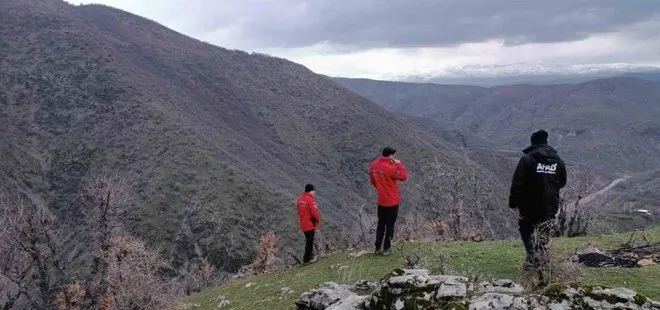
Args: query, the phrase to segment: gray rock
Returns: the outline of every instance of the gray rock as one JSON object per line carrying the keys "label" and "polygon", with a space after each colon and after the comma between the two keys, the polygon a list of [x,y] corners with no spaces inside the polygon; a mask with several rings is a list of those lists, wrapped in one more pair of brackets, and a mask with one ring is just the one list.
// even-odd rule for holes
{"label": "gray rock", "polygon": [[391,277],[386,281],[391,287],[408,289],[420,288],[425,287],[428,279],[422,276],[418,275],[405,275],[401,276]]}
{"label": "gray rock", "polygon": [[[500,279],[474,284],[468,278],[455,276],[431,275],[425,270],[413,269],[409,270],[397,269],[387,279],[374,283],[366,281],[359,281],[352,286],[340,285],[333,282],[324,283],[313,290],[302,294],[297,304],[299,310],[311,310],[396,309],[400,310],[411,309],[478,309],[538,310],[587,309],[600,310],[619,309],[638,310],[636,309],[660,310],[660,303],[648,300],[642,307],[635,303],[641,301],[634,291],[623,288],[608,288],[594,287],[587,290],[579,287],[564,285],[550,285],[542,295],[525,295],[522,287],[510,280]],[[281,293],[291,291],[287,288],[282,288]]]}
{"label": "gray rock", "polygon": [[466,297],[467,293],[467,289],[466,284],[461,282],[455,281],[448,281],[441,284],[437,291],[436,296],[437,299],[454,298],[462,298]]}
{"label": "gray rock", "polygon": [[594,299],[601,300],[606,300],[610,301],[615,300],[618,302],[625,303],[630,302],[634,302],[634,298],[637,292],[627,289],[623,288],[606,289],[598,288],[594,288],[591,293],[591,296],[597,297]]}
{"label": "gray rock", "polygon": [[571,302],[567,300],[562,300],[561,302],[555,301],[548,304],[548,309],[551,310],[561,310],[574,309],[574,308]]}
{"label": "gray rock", "polygon": [[567,299],[572,300],[576,297],[580,296],[580,292],[576,289],[572,287],[568,287],[562,291],[562,295],[567,298]]}
{"label": "gray rock", "polygon": [[528,300],[529,305],[530,309],[537,310],[546,310],[547,308],[547,304],[549,303],[550,299],[549,297],[545,296],[531,296],[527,298]]}
{"label": "gray rock", "polygon": [[469,283],[469,279],[465,277],[461,276],[441,275],[429,275],[431,276],[427,276],[429,286],[430,285],[438,285],[438,286],[442,283],[463,283],[467,284]]}
{"label": "gray rock", "polygon": [[512,309],[515,310],[526,310],[530,309],[529,306],[528,302],[525,298],[519,297],[515,297],[513,301]]}
{"label": "gray rock", "polygon": [[364,280],[361,280],[356,282],[353,286],[353,290],[357,293],[364,293],[368,294],[372,292],[377,286],[377,284],[376,283]]}
{"label": "gray rock", "polygon": [[503,294],[497,293],[486,293],[486,294],[472,298],[470,301],[469,308],[471,310],[500,310],[509,309],[513,305],[514,297],[510,295]]}
{"label": "gray rock", "polygon": [[398,299],[394,302],[393,307],[396,310],[403,310],[405,307],[405,303],[402,299]]}
{"label": "gray rock", "polygon": [[352,295],[326,308],[326,310],[346,310],[365,309],[365,304],[368,300],[370,296],[364,296]]}
{"label": "gray rock", "polygon": [[358,295],[350,291],[348,286],[344,285],[340,285],[334,282],[327,282],[320,285],[315,289],[311,291],[303,293],[296,304],[298,309],[313,310],[323,310],[337,303],[350,298],[353,298]]}
{"label": "gray rock", "polygon": [[606,300],[597,300],[590,297],[584,297],[583,300],[584,304],[585,304],[592,309],[605,310],[623,309],[630,310],[635,310],[641,308],[639,306],[633,303],[622,303],[620,302],[612,304]]}
{"label": "gray rock", "polygon": [[424,277],[428,277],[429,275],[429,271],[425,269],[403,269],[404,271],[404,275],[414,275]]}
{"label": "gray rock", "polygon": [[483,293],[491,293],[514,294],[520,294],[524,293],[524,289],[521,285],[517,284],[510,280],[506,279],[495,279],[491,281],[481,282],[477,287],[477,291]]}

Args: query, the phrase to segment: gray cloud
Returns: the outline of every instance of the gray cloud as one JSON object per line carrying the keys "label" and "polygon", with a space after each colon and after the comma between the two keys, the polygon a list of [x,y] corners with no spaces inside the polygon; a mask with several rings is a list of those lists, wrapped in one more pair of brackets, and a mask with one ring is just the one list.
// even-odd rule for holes
{"label": "gray cloud", "polygon": [[548,43],[578,40],[593,34],[619,31],[625,29],[637,31],[640,36],[658,33],[658,29],[644,28],[644,24],[655,25],[654,21],[660,20],[660,1],[654,0],[474,0],[284,0],[277,1],[239,0],[214,2],[199,0],[199,6],[189,4],[177,9],[177,14],[190,14],[187,27],[191,31],[202,34],[229,27],[234,29],[234,39],[249,48],[288,48],[303,47],[321,43],[358,49],[381,47],[439,47],[471,42],[481,42],[491,39],[501,39],[508,45],[519,45],[529,43]]}

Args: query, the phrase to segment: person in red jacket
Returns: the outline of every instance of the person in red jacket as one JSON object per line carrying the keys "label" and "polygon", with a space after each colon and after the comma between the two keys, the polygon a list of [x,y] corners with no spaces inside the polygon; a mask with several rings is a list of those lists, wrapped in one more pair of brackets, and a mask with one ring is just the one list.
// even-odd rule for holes
{"label": "person in red jacket", "polygon": [[305,252],[303,259],[304,264],[312,263],[316,260],[313,255],[313,249],[315,230],[319,227],[320,221],[320,214],[315,201],[315,187],[311,184],[307,184],[305,187],[305,192],[301,195],[297,201],[297,213],[298,213],[300,229],[304,233],[306,241]]}
{"label": "person in red jacket", "polygon": [[[401,202],[401,198],[398,183],[400,181],[406,181],[408,177],[406,168],[395,156],[396,150],[387,146],[382,152],[382,157],[374,161],[371,166],[369,172],[371,184],[376,188],[378,197],[378,220],[376,236],[375,251],[376,255],[387,255],[391,254],[390,248],[392,239],[394,234],[394,228],[398,213],[398,208]],[[380,251],[382,246],[384,251]]]}

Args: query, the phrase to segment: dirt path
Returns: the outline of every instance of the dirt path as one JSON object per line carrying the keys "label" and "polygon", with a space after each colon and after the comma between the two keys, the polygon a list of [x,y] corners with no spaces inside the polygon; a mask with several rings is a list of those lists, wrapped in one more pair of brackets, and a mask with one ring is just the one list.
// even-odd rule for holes
{"label": "dirt path", "polygon": [[580,204],[587,204],[591,202],[597,198],[605,194],[617,185],[629,179],[632,176],[627,176],[620,178],[616,179],[610,183],[610,184],[603,188],[597,191],[592,193],[585,197],[580,201]]}

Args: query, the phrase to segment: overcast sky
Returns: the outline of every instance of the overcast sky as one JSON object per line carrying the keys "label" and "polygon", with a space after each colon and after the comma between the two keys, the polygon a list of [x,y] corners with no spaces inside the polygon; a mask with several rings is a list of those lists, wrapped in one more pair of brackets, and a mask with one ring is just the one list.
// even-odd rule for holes
{"label": "overcast sky", "polygon": [[401,79],[411,75],[489,75],[533,71],[554,72],[594,70],[603,67],[623,67],[631,65],[660,65],[660,0],[306,0],[68,0],[72,3],[102,3],[152,19],[187,35],[227,48],[256,51],[287,58],[300,63],[319,73],[337,76]]}

